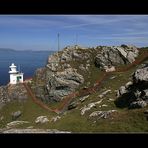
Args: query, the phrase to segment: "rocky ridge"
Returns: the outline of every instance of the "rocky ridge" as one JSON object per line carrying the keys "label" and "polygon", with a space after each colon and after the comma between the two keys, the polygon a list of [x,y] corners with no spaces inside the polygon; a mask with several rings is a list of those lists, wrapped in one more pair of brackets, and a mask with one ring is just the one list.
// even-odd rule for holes
{"label": "rocky ridge", "polygon": [[121,65],[131,63],[135,60],[138,55],[138,48],[134,46],[131,46],[123,45],[121,46],[113,46],[109,47],[105,46],[99,46],[95,48],[84,48],[77,46],[68,46],[63,49],[63,50],[52,55],[48,57],[47,63],[45,67],[36,71],[35,78],[35,84],[33,88],[37,97],[41,98],[43,101],[48,102],[53,100],[56,101],[60,101],[66,96],[73,92],[77,89],[82,85],[83,85],[86,80],[85,75],[89,75],[91,73],[90,68],[91,67],[95,65],[96,66],[100,68],[106,69],[110,64],[110,66],[114,66]]}

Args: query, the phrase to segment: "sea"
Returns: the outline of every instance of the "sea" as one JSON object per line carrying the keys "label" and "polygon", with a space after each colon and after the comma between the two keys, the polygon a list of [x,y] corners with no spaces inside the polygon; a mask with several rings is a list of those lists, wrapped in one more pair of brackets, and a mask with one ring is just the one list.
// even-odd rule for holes
{"label": "sea", "polygon": [[19,70],[24,73],[24,79],[32,77],[34,74],[36,69],[39,68],[43,67],[45,66],[47,62],[48,56],[54,53],[54,51],[19,51],[13,50],[15,51],[4,50],[0,50],[0,86],[3,85],[5,85],[9,83],[9,66],[13,63],[17,66],[17,70]]}

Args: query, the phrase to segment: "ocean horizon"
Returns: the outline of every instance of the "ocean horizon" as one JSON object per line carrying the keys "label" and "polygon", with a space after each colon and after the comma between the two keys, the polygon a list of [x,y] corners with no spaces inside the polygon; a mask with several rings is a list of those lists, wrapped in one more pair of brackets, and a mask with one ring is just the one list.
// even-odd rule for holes
{"label": "ocean horizon", "polygon": [[47,62],[48,56],[54,53],[54,51],[34,51],[30,50],[25,51],[9,50],[0,50],[0,86],[3,85],[7,85],[9,82],[9,66],[13,63],[17,66],[17,70],[19,70],[24,73],[24,79],[32,77],[34,74],[36,69],[39,68],[43,67],[45,66]]}

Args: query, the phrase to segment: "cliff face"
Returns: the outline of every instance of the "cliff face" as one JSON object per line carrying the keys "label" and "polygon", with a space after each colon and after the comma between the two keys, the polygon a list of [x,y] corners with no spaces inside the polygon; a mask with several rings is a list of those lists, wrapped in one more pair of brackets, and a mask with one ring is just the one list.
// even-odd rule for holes
{"label": "cliff face", "polygon": [[90,78],[91,79],[93,71],[93,67],[97,67],[100,69],[105,69],[108,65],[113,66],[121,65],[131,63],[135,60],[138,55],[138,50],[135,46],[131,46],[124,45],[120,46],[114,46],[110,47],[104,46],[99,46],[95,48],[84,48],[76,46],[74,47],[69,46],[65,48],[61,51],[49,56],[47,63],[45,67],[37,70],[34,78],[35,82],[35,84],[33,87],[37,97],[41,98],[43,101],[47,102],[51,100],[59,101],[63,99],[63,97],[73,92],[81,86],[84,85],[88,78]]}

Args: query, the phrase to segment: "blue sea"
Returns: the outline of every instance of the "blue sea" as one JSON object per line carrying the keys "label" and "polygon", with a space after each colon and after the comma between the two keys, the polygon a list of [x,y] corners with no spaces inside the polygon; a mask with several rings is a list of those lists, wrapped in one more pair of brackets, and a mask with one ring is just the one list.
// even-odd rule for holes
{"label": "blue sea", "polygon": [[24,73],[24,79],[27,78],[32,77],[34,74],[36,69],[42,67],[44,67],[46,65],[48,56],[54,53],[53,51],[6,51],[2,50],[1,52],[0,50],[0,86],[3,85],[7,85],[5,84],[9,83],[9,75],[8,70],[9,72],[9,67],[13,62],[17,67],[18,70],[20,66],[20,71]]}

